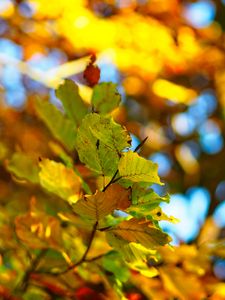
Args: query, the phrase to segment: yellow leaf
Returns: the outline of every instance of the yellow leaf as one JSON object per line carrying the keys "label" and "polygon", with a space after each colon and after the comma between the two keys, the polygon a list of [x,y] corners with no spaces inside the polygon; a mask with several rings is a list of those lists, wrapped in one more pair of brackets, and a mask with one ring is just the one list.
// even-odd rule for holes
{"label": "yellow leaf", "polygon": [[70,203],[75,203],[80,198],[81,194],[81,186],[82,182],[80,177],[70,168],[68,168],[61,163],[56,162],[48,159],[43,159],[39,164],[41,170],[39,173],[40,182],[43,187],[47,190],[66,200]]}

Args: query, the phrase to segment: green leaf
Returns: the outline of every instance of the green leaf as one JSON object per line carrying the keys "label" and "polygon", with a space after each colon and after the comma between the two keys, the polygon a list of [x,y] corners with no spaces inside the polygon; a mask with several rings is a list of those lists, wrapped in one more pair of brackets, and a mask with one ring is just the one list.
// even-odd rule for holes
{"label": "green leaf", "polygon": [[20,179],[24,179],[36,184],[37,183],[39,183],[39,178],[38,174],[39,172],[39,168],[37,164],[32,158],[25,154],[21,152],[16,152],[9,161],[7,165],[7,170],[14,175]]}
{"label": "green leaf", "polygon": [[119,185],[115,184],[112,185],[104,192],[97,191],[94,195],[87,195],[82,199],[78,201],[74,206],[73,204],[73,210],[78,214],[90,220],[98,221],[106,216],[110,214],[116,209],[126,209],[130,204],[129,198],[130,194],[130,190],[126,190]]}
{"label": "green leaf", "polygon": [[130,136],[125,128],[118,124],[111,118],[104,117],[96,114],[95,115],[99,122],[96,122],[95,126],[91,128],[92,134],[101,142],[113,150],[118,152],[119,153],[124,149],[128,147],[130,147],[131,141],[131,140]]}
{"label": "green leaf", "polygon": [[122,178],[130,180],[134,182],[147,182],[151,183],[162,184],[158,175],[158,168],[157,164],[154,163],[139,156],[138,154],[131,151],[130,151],[123,153],[118,165],[119,173]]}
{"label": "green leaf", "polygon": [[85,104],[80,96],[78,91],[78,87],[72,80],[66,79],[63,84],[59,86],[55,93],[56,93],[56,97],[60,99],[67,115],[73,122],[76,126],[79,126],[82,120],[87,113],[87,108]]}
{"label": "green leaf", "polygon": [[[169,195],[161,196],[163,197],[160,196],[151,189],[147,188],[147,189],[141,186],[140,183],[134,183],[132,187],[132,205],[128,208],[127,212],[133,216],[133,217],[140,218],[146,218],[150,220],[155,216],[157,220],[161,220],[162,217],[167,217],[161,211],[159,207],[160,203],[163,202],[169,203]],[[160,216],[161,218],[157,217]]]}
{"label": "green leaf", "polygon": [[109,251],[103,258],[103,268],[108,271],[114,274],[115,277],[122,282],[126,282],[129,279],[130,275],[129,269],[122,259],[122,258],[121,254],[115,251]]}
{"label": "green leaf", "polygon": [[164,202],[169,203],[170,198],[169,195],[161,196],[160,196],[152,189],[147,188],[143,187],[140,183],[134,183],[132,186],[132,204],[141,205],[149,205],[154,208],[154,207],[158,206],[161,202]]}
{"label": "green leaf", "polygon": [[132,242],[139,243],[145,247],[147,248],[154,249],[158,247],[158,246],[162,246],[170,242],[171,240],[169,236],[165,233],[158,229],[154,227],[153,227],[152,223],[148,222],[141,222],[138,220],[133,218],[127,221],[124,221],[120,223],[117,227],[108,229],[107,231],[107,235],[114,235],[117,239],[122,240],[129,242]]}
{"label": "green leaf", "polygon": [[117,169],[120,156],[120,151],[129,145],[129,136],[124,128],[114,122],[111,118],[107,118],[94,113],[87,115],[83,120],[81,125],[78,130],[76,142],[76,147],[80,160],[84,163],[92,170],[102,175],[113,175]]}
{"label": "green leaf", "polygon": [[115,84],[111,82],[108,83],[104,82],[95,86],[93,90],[92,103],[95,109],[101,114],[106,114],[110,112],[116,108],[120,104],[121,98],[120,94],[117,92],[116,88],[116,84]]}
{"label": "green leaf", "polygon": [[82,182],[80,177],[76,175],[74,171],[70,168],[68,168],[61,163],[56,162],[48,159],[43,159],[39,164],[41,170],[39,174],[40,184],[47,190],[66,200],[71,204],[76,202],[80,198],[81,194],[81,186]]}
{"label": "green leaf", "polygon": [[158,221],[164,220],[170,222],[177,223],[178,220],[173,217],[169,216],[162,212],[162,210],[159,206],[161,202],[164,202],[169,203],[170,198],[169,195],[161,196],[163,197],[160,196],[151,189],[147,188],[147,189],[143,187],[143,184],[138,183],[134,183],[132,187],[132,205],[127,209],[127,213],[131,215],[136,218],[146,218],[147,220]]}
{"label": "green leaf", "polygon": [[145,218],[146,220],[159,221],[168,221],[174,223],[178,223],[179,221],[179,220],[171,216],[167,216],[158,205],[157,207],[151,205],[151,203],[147,203],[149,204],[137,205],[131,206],[127,211],[129,214],[136,218]]}
{"label": "green leaf", "polygon": [[69,150],[73,150],[75,145],[76,127],[71,120],[67,119],[54,105],[46,101],[45,101],[38,99],[35,102],[35,107],[38,114],[40,118],[46,125],[51,132],[54,137],[59,141]]}

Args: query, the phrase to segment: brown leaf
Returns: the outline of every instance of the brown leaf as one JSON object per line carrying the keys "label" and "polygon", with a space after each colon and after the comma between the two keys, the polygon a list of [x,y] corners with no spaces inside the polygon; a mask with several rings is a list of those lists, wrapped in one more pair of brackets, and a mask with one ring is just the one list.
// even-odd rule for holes
{"label": "brown leaf", "polygon": [[130,190],[124,188],[117,184],[113,184],[104,192],[97,191],[94,195],[87,195],[82,199],[77,202],[73,207],[74,211],[78,214],[87,218],[91,220],[96,220],[96,221],[101,219],[107,215],[112,213],[116,209],[126,209],[130,204],[129,195],[130,197]]}
{"label": "brown leaf", "polygon": [[[141,221],[134,218],[130,219],[131,220],[121,222],[117,227],[111,228],[107,230],[108,235],[112,234],[114,238],[121,240],[121,239],[127,242],[133,242],[142,244],[144,247],[148,248],[153,249],[159,246],[163,246],[171,241],[170,237],[165,233],[158,229],[154,227],[153,226],[151,222],[139,222]],[[110,240],[110,235],[109,238]]]}

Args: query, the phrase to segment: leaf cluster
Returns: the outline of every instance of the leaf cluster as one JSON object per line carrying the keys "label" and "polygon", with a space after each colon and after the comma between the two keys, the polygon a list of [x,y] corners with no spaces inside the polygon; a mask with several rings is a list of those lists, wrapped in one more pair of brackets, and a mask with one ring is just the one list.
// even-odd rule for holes
{"label": "leaf cluster", "polygon": [[[116,89],[116,85],[112,83],[100,83],[93,88],[93,94],[90,107],[85,103],[79,94],[79,87],[72,80],[65,80],[56,91],[56,95],[62,104],[60,108],[43,99],[35,99],[34,104],[36,115],[45,125],[53,137],[49,144],[54,154],[54,159],[47,157],[34,158],[22,151],[15,152],[7,162],[7,171],[11,173],[18,182],[26,182],[36,187],[40,186],[43,192],[55,202],[63,201],[61,208],[53,213],[48,213],[39,200],[39,194],[34,194],[31,199],[29,211],[15,218],[15,233],[18,240],[28,252],[31,259],[29,266],[18,282],[14,289],[20,293],[26,293],[33,273],[47,273],[56,276],[71,276],[71,272],[81,274],[84,267],[88,264],[98,268],[98,272],[105,274],[117,293],[122,295],[122,283],[128,280],[131,268],[141,273],[148,272],[148,263],[149,257],[156,257],[157,249],[168,244],[172,239],[160,229],[159,222],[164,217],[154,211],[162,201],[169,201],[169,196],[161,197],[151,189],[151,184],[162,184],[157,173],[157,165],[151,161],[143,158],[136,152],[131,150],[131,138],[127,129],[113,120],[111,112],[118,107],[121,98]],[[103,247],[99,255],[95,243],[101,243]],[[54,264],[54,254],[60,263]],[[50,255],[52,263],[45,265]],[[117,272],[120,265],[122,274]]]}

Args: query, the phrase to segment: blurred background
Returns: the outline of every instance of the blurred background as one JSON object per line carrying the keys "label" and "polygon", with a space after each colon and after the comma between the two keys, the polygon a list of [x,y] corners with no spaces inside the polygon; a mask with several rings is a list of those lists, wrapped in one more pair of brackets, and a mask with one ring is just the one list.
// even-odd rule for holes
{"label": "blurred background", "polygon": [[[33,153],[45,151],[43,142],[37,126],[32,125],[25,113],[32,110],[29,104],[36,95],[47,98],[56,105],[60,105],[54,94],[54,90],[64,78],[71,78],[79,84],[81,93],[85,100],[90,102],[91,90],[85,83],[82,73],[92,53],[97,55],[97,63],[101,70],[101,81],[111,81],[118,84],[118,89],[122,96],[122,106],[113,113],[118,122],[125,125],[132,134],[133,148],[148,135],[148,139],[141,154],[159,164],[159,174],[165,183],[163,187],[155,186],[154,189],[162,195],[168,192],[171,196],[171,203],[163,206],[165,212],[180,219],[181,223],[173,225],[162,222],[162,227],[171,234],[175,245],[183,242],[190,243],[197,238],[206,219],[218,229],[220,237],[225,237],[225,150],[224,146],[225,126],[225,0],[202,0],[196,1],[166,0],[59,0],[55,1],[37,0],[0,0],[0,98],[1,111],[0,135],[0,160],[5,157],[7,151],[2,142],[6,138],[8,144],[15,142],[14,148],[19,147]],[[225,261],[219,260],[214,267],[215,274],[221,279],[225,279]],[[0,198],[7,193],[3,176],[0,181]],[[25,129],[23,122],[30,122],[31,126]]]}

